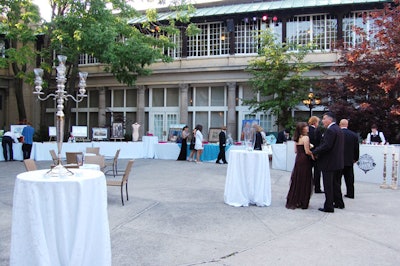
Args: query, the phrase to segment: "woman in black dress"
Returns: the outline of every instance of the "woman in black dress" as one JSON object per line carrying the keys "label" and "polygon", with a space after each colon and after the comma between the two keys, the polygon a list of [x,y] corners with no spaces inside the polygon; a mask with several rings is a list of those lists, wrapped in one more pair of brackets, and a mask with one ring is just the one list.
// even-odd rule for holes
{"label": "woman in black dress", "polygon": [[189,135],[188,128],[188,126],[184,126],[182,130],[182,137],[181,148],[180,153],[177,160],[182,160],[186,161],[187,157],[187,139]]}
{"label": "woman in black dress", "polygon": [[299,122],[296,127],[296,130],[294,134],[295,148],[296,155],[295,164],[291,175],[290,188],[287,197],[286,208],[291,209],[299,208],[306,209],[308,208],[309,202],[311,196],[313,184],[312,183],[312,160],[310,157],[311,153],[310,148],[310,143],[308,135],[308,127],[307,123],[303,122]]}

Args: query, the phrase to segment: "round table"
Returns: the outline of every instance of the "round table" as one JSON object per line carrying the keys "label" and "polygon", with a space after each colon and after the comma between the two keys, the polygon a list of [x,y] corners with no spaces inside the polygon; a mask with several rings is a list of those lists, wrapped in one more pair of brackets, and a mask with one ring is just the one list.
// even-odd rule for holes
{"label": "round table", "polygon": [[47,170],[41,170],[25,172],[17,176],[14,189],[12,228],[10,260],[10,265],[111,265],[111,250],[107,208],[107,190],[105,177],[103,173],[97,170],[81,169],[70,169],[75,175],[63,177],[54,177],[46,175]]}

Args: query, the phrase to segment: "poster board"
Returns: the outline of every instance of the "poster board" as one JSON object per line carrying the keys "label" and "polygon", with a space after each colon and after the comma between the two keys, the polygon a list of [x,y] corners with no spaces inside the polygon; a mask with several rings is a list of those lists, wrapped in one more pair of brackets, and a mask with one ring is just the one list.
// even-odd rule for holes
{"label": "poster board", "polygon": [[121,123],[113,123],[112,126],[112,131],[111,138],[116,139],[123,139],[124,137],[123,128],[123,124]]}
{"label": "poster board", "polygon": [[106,140],[108,136],[108,129],[106,128],[92,128],[92,139],[95,140]]}
{"label": "poster board", "polygon": [[182,138],[182,128],[170,128],[169,130],[168,137],[168,141],[174,142],[178,141],[177,140]]}
{"label": "poster board", "polygon": [[210,128],[209,129],[208,141],[210,142],[219,142],[219,133],[221,132],[221,128],[215,128],[212,127]]}
{"label": "poster board", "polygon": [[20,138],[22,135],[22,131],[25,126],[26,128],[26,125],[11,125],[10,127],[10,131],[14,134],[16,138]]}
{"label": "poster board", "polygon": [[88,135],[87,130],[87,126],[72,126],[72,131],[71,131],[73,136],[76,138],[76,137],[81,138],[86,138]]}
{"label": "poster board", "polygon": [[50,126],[49,125],[48,130],[49,137],[56,137],[57,135],[56,131],[56,127],[54,126]]}
{"label": "poster board", "polygon": [[245,119],[243,120],[242,121],[242,128],[240,140],[245,140],[245,135],[247,134],[251,134],[254,130],[254,125],[260,124],[259,123],[259,119]]}

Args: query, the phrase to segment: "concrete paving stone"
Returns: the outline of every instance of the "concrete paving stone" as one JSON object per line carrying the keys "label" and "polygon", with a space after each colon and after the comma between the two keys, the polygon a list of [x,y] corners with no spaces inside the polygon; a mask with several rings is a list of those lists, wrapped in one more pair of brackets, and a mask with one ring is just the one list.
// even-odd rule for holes
{"label": "concrete paving stone", "polygon": [[[313,194],[307,210],[289,210],[285,208],[286,196],[289,186],[290,172],[271,169],[272,203],[270,207],[232,207],[224,204],[223,197],[227,165],[208,163],[197,164],[192,162],[148,159],[136,159],[129,180],[129,199],[122,207],[119,187],[108,187],[108,212],[112,251],[112,265],[178,266],[185,265],[229,266],[290,265],[398,265],[400,260],[400,230],[398,230],[400,218],[400,190],[380,189],[379,185],[356,181],[355,188],[356,192],[355,199],[344,198],[346,208],[331,214],[319,212],[318,208],[323,206],[324,194]],[[25,171],[23,162],[0,162],[0,265],[8,265],[11,235],[12,205],[14,182],[17,174]],[[52,162],[37,162],[39,169],[47,169]],[[119,168],[124,169],[128,160],[120,160]],[[345,193],[344,183],[341,190]]]}

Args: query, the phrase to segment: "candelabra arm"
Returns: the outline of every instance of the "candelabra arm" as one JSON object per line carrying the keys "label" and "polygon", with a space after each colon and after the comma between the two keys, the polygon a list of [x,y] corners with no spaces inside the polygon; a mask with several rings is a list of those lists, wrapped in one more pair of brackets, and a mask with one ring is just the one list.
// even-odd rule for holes
{"label": "candelabra arm", "polygon": [[57,95],[55,94],[51,93],[53,94],[49,94],[45,97],[44,98],[40,97],[39,93],[37,96],[37,97],[40,101],[44,101],[52,97],[55,97]]}
{"label": "candelabra arm", "polygon": [[65,99],[70,98],[74,100],[72,101],[78,102],[78,103],[82,101],[86,96],[87,98],[87,95],[78,95],[78,97],[76,98],[72,95],[65,95],[65,97],[64,95]]}

